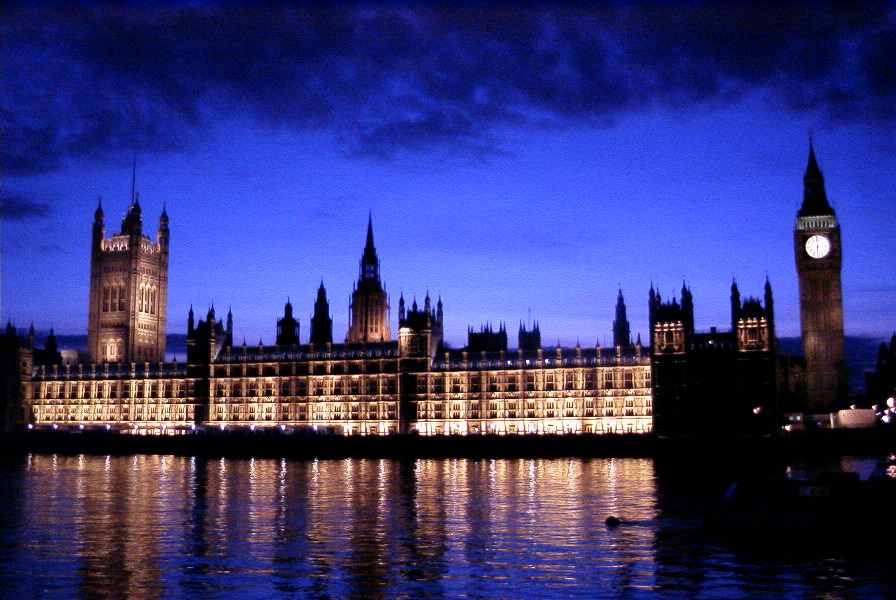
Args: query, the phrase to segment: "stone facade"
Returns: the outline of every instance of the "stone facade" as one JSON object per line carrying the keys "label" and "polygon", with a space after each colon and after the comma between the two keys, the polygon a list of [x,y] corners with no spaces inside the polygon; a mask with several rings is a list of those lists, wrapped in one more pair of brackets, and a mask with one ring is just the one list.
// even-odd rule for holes
{"label": "stone facade", "polygon": [[[197,322],[191,306],[187,321],[187,363],[133,360],[138,356],[161,358],[165,345],[149,345],[140,336],[131,342],[129,324],[111,324],[102,310],[105,290],[120,272],[104,269],[108,264],[137,265],[137,272],[121,274],[126,310],[117,311],[143,322],[145,311],[133,291],[158,284],[157,312],[147,312],[155,324],[164,323],[163,265],[167,266],[167,216],[156,244],[151,245],[139,230],[139,204],[133,203],[120,235],[104,241],[100,208],[94,227],[94,276],[91,294],[91,364],[30,364],[22,371],[21,419],[35,428],[102,429],[132,433],[171,434],[201,429],[305,429],[347,435],[425,434],[524,434],[644,433],[652,430],[651,360],[638,344],[627,348],[540,348],[540,329],[528,331],[521,327],[518,350],[507,350],[506,331],[495,348],[481,348],[472,332],[467,348],[451,350],[443,342],[444,308],[440,297],[433,308],[428,292],[421,308],[415,300],[408,310],[403,297],[399,301],[398,340],[390,340],[387,299],[381,282],[370,222],[359,280],[351,302],[351,322],[346,343],[332,344],[331,320],[322,283],[318,291],[310,343],[302,344],[290,303],[278,323],[278,344],[248,346],[233,343],[233,315],[229,310],[225,324],[217,320],[213,307]],[[111,354],[104,345],[114,333],[122,336],[123,352]],[[141,266],[152,260],[159,273],[146,273]]]}
{"label": "stone facade", "polygon": [[307,346],[291,349],[275,346],[225,346],[207,364],[155,363],[36,367],[29,379],[28,420],[36,426],[119,430],[127,432],[174,433],[203,427],[307,429],[343,434],[380,435],[413,431],[421,434],[642,433],[652,430],[651,370],[648,354],[623,355],[608,349],[552,349],[533,352],[470,353],[458,350],[441,352],[437,357],[412,352],[411,345],[423,349],[427,344],[412,344],[410,338],[428,334],[415,333],[405,337],[408,347],[396,341],[377,344],[337,344],[322,352]]}
{"label": "stone facade", "polygon": [[92,235],[89,302],[88,311],[88,350],[93,363],[125,363],[143,361],[158,362],[165,357],[169,240],[169,226],[167,213],[163,209],[155,242],[143,234],[142,214],[139,201],[135,194],[122,223],[120,232],[107,239],[104,234],[104,214],[101,204],[96,209]]}

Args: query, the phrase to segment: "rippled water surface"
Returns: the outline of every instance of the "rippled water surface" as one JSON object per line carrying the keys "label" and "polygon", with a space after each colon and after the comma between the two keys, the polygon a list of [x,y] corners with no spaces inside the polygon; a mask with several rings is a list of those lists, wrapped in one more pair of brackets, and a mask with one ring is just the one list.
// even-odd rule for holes
{"label": "rippled water surface", "polygon": [[[760,542],[748,549],[697,533],[695,500],[674,475],[664,475],[650,459],[383,460],[357,459],[311,461],[209,459],[154,455],[126,457],[32,455],[0,463],[0,592],[5,597],[62,596],[216,597],[227,594],[240,596],[397,597],[643,596],[658,591],[681,596],[886,596],[896,593],[892,561],[865,555],[857,557],[839,549],[782,549]],[[610,514],[623,516],[628,522],[617,529],[607,529],[603,521]]]}

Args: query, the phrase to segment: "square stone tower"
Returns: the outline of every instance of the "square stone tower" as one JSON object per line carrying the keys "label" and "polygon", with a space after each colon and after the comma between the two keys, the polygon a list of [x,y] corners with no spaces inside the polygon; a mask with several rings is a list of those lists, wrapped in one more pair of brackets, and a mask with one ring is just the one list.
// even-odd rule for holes
{"label": "square stone tower", "polygon": [[92,362],[155,362],[164,360],[165,351],[169,245],[168,217],[164,207],[160,217],[156,241],[143,234],[141,210],[138,197],[134,194],[119,233],[108,238],[104,238],[104,217],[101,204],[97,206],[93,227],[88,318],[88,348]]}

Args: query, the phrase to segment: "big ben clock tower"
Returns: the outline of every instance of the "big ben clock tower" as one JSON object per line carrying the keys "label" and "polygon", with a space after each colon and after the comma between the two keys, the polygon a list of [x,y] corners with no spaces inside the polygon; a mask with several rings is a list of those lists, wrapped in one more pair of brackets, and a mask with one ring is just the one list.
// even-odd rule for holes
{"label": "big ben clock tower", "polygon": [[844,339],[841,276],[842,257],[840,228],[833,208],[828,204],[823,177],[810,142],[808,163],[804,177],[804,199],[797,216],[794,234],[794,245],[799,285],[802,345],[806,367],[807,409],[814,413],[826,412],[834,408],[834,404],[842,392],[845,384],[843,354]]}

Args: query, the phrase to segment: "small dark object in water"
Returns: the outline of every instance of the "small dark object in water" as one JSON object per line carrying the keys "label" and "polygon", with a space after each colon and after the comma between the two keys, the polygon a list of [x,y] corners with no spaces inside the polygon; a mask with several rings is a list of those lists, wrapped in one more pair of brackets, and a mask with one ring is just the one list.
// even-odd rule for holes
{"label": "small dark object in water", "polygon": [[611,516],[607,517],[605,521],[606,526],[612,528],[619,526],[622,520],[615,516]]}

